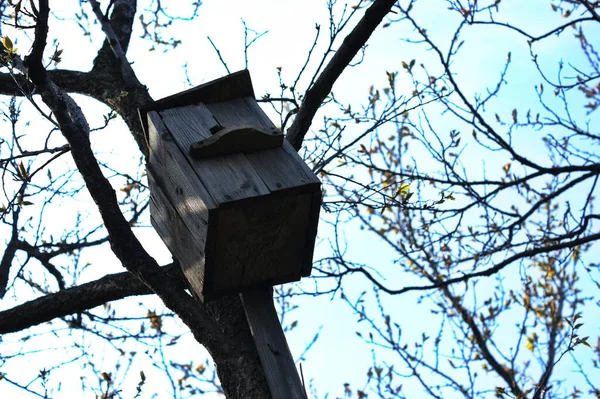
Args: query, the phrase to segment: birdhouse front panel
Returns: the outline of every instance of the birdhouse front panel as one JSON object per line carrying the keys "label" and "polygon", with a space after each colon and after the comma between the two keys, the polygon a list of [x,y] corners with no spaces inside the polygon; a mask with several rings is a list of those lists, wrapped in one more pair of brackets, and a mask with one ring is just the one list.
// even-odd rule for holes
{"label": "birdhouse front panel", "polygon": [[[181,94],[184,100],[177,95],[150,105],[140,110],[149,145],[148,170],[151,192],[151,213],[152,223],[170,250],[180,263],[193,291],[205,300],[259,286],[295,281],[310,274],[321,197],[320,182],[256,103],[247,71],[243,71]],[[236,80],[241,84],[235,85],[230,80]]]}

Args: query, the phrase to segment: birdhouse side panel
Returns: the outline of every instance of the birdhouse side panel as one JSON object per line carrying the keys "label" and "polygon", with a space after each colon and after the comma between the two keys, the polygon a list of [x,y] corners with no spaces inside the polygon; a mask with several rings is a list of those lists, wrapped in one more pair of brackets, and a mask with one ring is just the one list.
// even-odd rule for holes
{"label": "birdhouse side panel", "polygon": [[207,116],[212,114],[207,110],[204,104],[189,106],[196,110],[202,109],[202,112],[187,112],[185,123],[169,116],[174,110],[168,110],[161,112],[165,125],[171,133],[175,142],[188,161],[198,178],[217,204],[221,204],[267,194],[270,192],[258,174],[253,169],[243,154],[237,154],[196,160],[189,157],[189,149],[192,144],[210,135],[210,128],[216,125],[214,118]]}
{"label": "birdhouse side panel", "polygon": [[204,247],[194,239],[190,239],[193,235],[183,222],[176,211],[172,206],[160,187],[153,179],[149,179],[151,188],[151,199],[150,203],[151,223],[173,256],[178,262],[193,292],[197,295],[200,300],[203,300],[205,262]]}
{"label": "birdhouse side panel", "polygon": [[149,172],[163,191],[171,204],[176,210],[180,218],[193,234],[193,238],[200,246],[205,247],[206,239],[209,222],[209,211],[217,208],[217,205],[199,180],[195,177],[195,173],[184,156],[174,142],[171,135],[166,128],[156,112],[149,112],[148,117],[150,156],[148,163]]}

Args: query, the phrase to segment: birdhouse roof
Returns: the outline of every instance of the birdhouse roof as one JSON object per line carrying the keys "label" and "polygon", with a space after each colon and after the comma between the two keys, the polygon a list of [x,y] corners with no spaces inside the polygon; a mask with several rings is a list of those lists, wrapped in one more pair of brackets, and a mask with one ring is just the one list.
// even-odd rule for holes
{"label": "birdhouse roof", "polygon": [[153,102],[139,108],[138,110],[145,137],[148,138],[148,128],[147,113],[151,111],[158,111],[185,106],[190,104],[223,102],[245,97],[255,97],[249,72],[248,70],[243,70],[229,75],[162,99]]}

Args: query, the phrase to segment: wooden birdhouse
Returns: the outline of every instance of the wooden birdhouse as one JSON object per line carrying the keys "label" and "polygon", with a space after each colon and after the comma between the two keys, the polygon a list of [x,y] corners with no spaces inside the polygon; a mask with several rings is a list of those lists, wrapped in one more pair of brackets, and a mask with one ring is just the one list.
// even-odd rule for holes
{"label": "wooden birdhouse", "polygon": [[242,71],[150,104],[139,110],[149,149],[147,165],[151,196],[151,222],[180,265],[193,291],[204,301],[254,288],[294,281],[310,274],[321,199],[320,182],[257,104],[248,71]]}

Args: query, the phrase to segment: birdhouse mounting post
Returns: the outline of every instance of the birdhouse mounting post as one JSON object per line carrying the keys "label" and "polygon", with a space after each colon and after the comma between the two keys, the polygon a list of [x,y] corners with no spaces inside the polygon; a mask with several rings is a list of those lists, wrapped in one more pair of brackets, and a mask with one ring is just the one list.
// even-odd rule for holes
{"label": "birdhouse mounting post", "polygon": [[248,71],[241,71],[141,107],[139,113],[148,144],[147,172],[150,189],[150,207],[152,224],[182,268],[192,293],[202,302],[234,294],[240,295],[254,340],[273,399],[305,399],[306,395],[273,305],[273,285],[295,281],[310,274],[321,201],[320,182],[257,104]]}
{"label": "birdhouse mounting post", "polygon": [[254,341],[267,381],[273,399],[307,399],[306,392],[297,370],[274,306],[272,287],[265,287],[242,293],[240,295]]}

